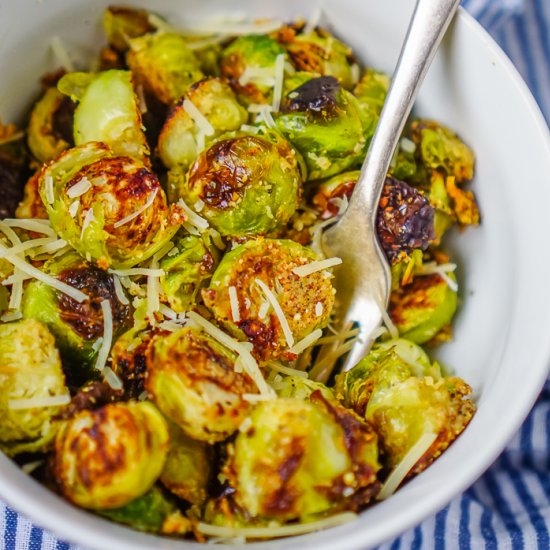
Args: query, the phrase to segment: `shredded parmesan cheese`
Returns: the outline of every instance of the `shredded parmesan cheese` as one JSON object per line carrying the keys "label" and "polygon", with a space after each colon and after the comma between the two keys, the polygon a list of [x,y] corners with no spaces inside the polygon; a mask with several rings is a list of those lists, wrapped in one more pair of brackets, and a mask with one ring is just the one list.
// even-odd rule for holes
{"label": "shredded parmesan cheese", "polygon": [[26,474],[29,475],[42,465],[46,461],[42,460],[39,460],[31,462],[25,464],[21,466],[21,470]]}
{"label": "shredded parmesan cheese", "polygon": [[[159,311],[160,307],[160,290],[159,279],[155,276],[148,276],[147,281],[147,317],[153,326],[156,322],[154,315],[155,312]],[[158,268],[158,259],[155,254],[151,262],[151,270]]]}
{"label": "shredded parmesan cheese", "polygon": [[301,266],[296,267],[292,269],[292,272],[300,277],[304,277],[323,270],[333,267],[342,263],[341,259],[337,257],[333,257],[324,260],[314,261],[308,264]]}
{"label": "shredded parmesan cheese", "polygon": [[285,62],[285,58],[284,54],[280,54],[276,56],[275,67],[275,81],[273,93],[273,98],[272,107],[274,112],[278,112],[280,109],[283,87],[284,76]]}
{"label": "shredded parmesan cheese", "polygon": [[405,137],[401,138],[401,139],[399,143],[401,150],[405,152],[406,153],[412,154],[416,151],[416,146],[414,142],[409,139]]}
{"label": "shredded parmesan cheese", "polygon": [[[88,296],[82,292],[41,271],[18,257],[15,257],[6,259],[21,271],[42,282],[47,285],[52,287],[69,296],[80,303],[88,299]],[[0,244],[0,252],[8,250],[4,245]]]}
{"label": "shredded parmesan cheese", "polygon": [[197,125],[204,135],[208,136],[212,136],[215,132],[214,128],[208,120],[197,107],[192,101],[187,98],[183,101],[183,108],[189,115]]}
{"label": "shredded parmesan cheese", "polygon": [[322,302],[317,302],[315,306],[315,313],[316,317],[321,317],[323,313],[324,308]]}
{"label": "shredded parmesan cheese", "polygon": [[71,199],[75,199],[83,195],[92,188],[92,183],[85,177],[80,180],[67,191],[67,197]]}
{"label": "shredded parmesan cheese", "polygon": [[6,313],[0,317],[0,321],[7,323],[15,321],[22,319],[23,315],[21,311],[15,311],[10,313]]}
{"label": "shredded parmesan cheese", "polygon": [[187,217],[188,221],[201,232],[205,231],[209,226],[208,221],[197,214],[181,199],[180,199],[177,204],[180,208],[181,207]]}
{"label": "shredded parmesan cheese", "polygon": [[160,329],[165,330],[169,332],[177,332],[183,328],[185,324],[181,324],[175,321],[166,321],[166,320],[161,322],[158,326]]}
{"label": "shredded parmesan cheese", "polygon": [[240,536],[254,539],[283,537],[300,535],[344,524],[357,519],[357,514],[350,512],[333,515],[313,522],[293,524],[278,526],[271,525],[267,527],[225,527],[212,525],[200,522],[197,525],[197,529],[206,536],[219,537],[236,537]]}
{"label": "shredded parmesan cheese", "polygon": [[319,340],[322,335],[322,329],[316,329],[293,346],[289,350],[290,353],[298,355],[311,346],[318,340]]}
{"label": "shredded parmesan cheese", "polygon": [[54,238],[58,238],[55,232],[51,227],[48,220],[28,219],[12,219],[8,218],[1,221],[0,224],[0,229],[5,232],[5,229],[13,227],[24,229],[30,231],[47,235]]}
{"label": "shredded parmesan cheese", "polygon": [[384,500],[393,494],[415,465],[429,449],[437,438],[438,434],[430,433],[425,433],[420,437],[390,474],[385,482],[376,498],[379,500]]}
{"label": "shredded parmesan cheese", "polygon": [[55,242],[52,237],[46,237],[42,238],[36,239],[26,241],[22,243],[15,245],[7,250],[7,252],[0,252],[0,258],[8,256],[18,255],[31,249]]}
{"label": "shredded parmesan cheese", "polygon": [[244,400],[253,403],[272,400],[275,396],[274,394],[270,395],[271,394],[252,394],[246,393],[242,395],[242,396]]}
{"label": "shredded parmesan cheese", "polygon": [[162,315],[166,318],[172,320],[177,320],[178,318],[178,314],[173,310],[164,304],[161,304],[159,310]]}
{"label": "shredded parmesan cheese", "polygon": [[47,203],[51,205],[54,203],[55,198],[53,184],[53,177],[49,174],[47,174],[44,181],[45,185],[45,189],[46,199]]}
{"label": "shredded parmesan cheese", "polygon": [[95,367],[100,372],[104,370],[106,365],[112,342],[114,329],[111,305],[109,300],[103,300],[101,303],[103,318],[104,331],[101,345],[96,362]]}
{"label": "shredded parmesan cheese", "polygon": [[312,14],[303,30],[303,34],[306,35],[310,34],[315,31],[316,28],[319,24],[323,14],[323,11],[321,7],[318,7]]}
{"label": "shredded parmesan cheese", "polygon": [[264,378],[262,373],[257,363],[251,354],[248,347],[241,342],[236,341],[214,325],[195,312],[188,312],[187,317],[211,336],[227,348],[237,353],[240,357],[242,361],[242,365],[244,369],[257,386],[261,395],[273,395],[273,391],[268,385]]}
{"label": "shredded parmesan cheese", "polygon": [[114,223],[114,228],[117,228],[128,223],[139,216],[145,211],[152,206],[153,203],[159,190],[158,186],[150,195],[148,199],[144,205],[137,210],[131,214],[120,220]]}
{"label": "shredded parmesan cheese", "polygon": [[62,406],[71,402],[71,398],[69,393],[56,396],[39,396],[31,398],[17,399],[8,399],[8,408],[12,410],[17,410],[52,407]]}
{"label": "shredded parmesan cheese", "polygon": [[67,73],[71,73],[75,71],[75,69],[67,49],[66,49],[59,36],[54,36],[51,40],[50,45],[57,62]]}
{"label": "shredded parmesan cheese", "polygon": [[275,361],[268,362],[268,366],[271,370],[275,372],[307,379],[309,374],[307,372],[292,368]]}
{"label": "shredded parmesan cheese", "polygon": [[194,206],[194,210],[195,208],[196,212],[201,212],[204,208],[205,204],[204,203],[201,199],[199,199],[195,202]]}
{"label": "shredded parmesan cheese", "polygon": [[229,294],[230,303],[232,318],[233,322],[237,322],[241,321],[239,304],[237,292],[235,286],[230,286],[228,290]]}
{"label": "shredded parmesan cheese", "polygon": [[381,313],[382,321],[385,326],[390,334],[391,338],[395,339],[399,337],[399,333],[397,328],[395,326],[385,308],[379,307]]}
{"label": "shredded parmesan cheese", "polygon": [[38,247],[32,251],[36,256],[44,254],[50,254],[64,249],[69,244],[63,239],[58,239]]}
{"label": "shredded parmesan cheese", "polygon": [[262,320],[266,318],[268,312],[270,307],[270,303],[267,301],[263,301],[260,306],[258,312],[258,317]]}
{"label": "shredded parmesan cheese", "polygon": [[102,372],[103,372],[104,379],[111,388],[115,390],[123,390],[123,385],[122,381],[110,367],[105,367]]}
{"label": "shredded parmesan cheese", "polygon": [[246,124],[243,124],[240,129],[241,131],[254,134],[258,134],[260,132],[260,128]]}
{"label": "shredded parmesan cheese", "polygon": [[287,320],[281,307],[275,295],[264,282],[256,278],[255,282],[260,288],[271,305],[278,319],[287,343],[288,347],[292,348],[294,344],[294,338]]}
{"label": "shredded parmesan cheese", "polygon": [[131,303],[126,295],[119,277],[115,275],[113,277],[114,286],[116,295],[119,302],[123,305],[128,305]]}
{"label": "shredded parmesan cheese", "polygon": [[81,231],[80,240],[84,239],[85,232],[90,225],[95,219],[94,213],[92,208],[91,208],[86,211],[86,213],[83,222]]}
{"label": "shredded parmesan cheese", "polygon": [[110,270],[109,269],[109,273],[117,275],[121,277],[142,276],[150,276],[159,277],[165,275],[165,271],[161,269],[141,268],[128,268],[130,269]]}
{"label": "shredded parmesan cheese", "polygon": [[250,104],[248,107],[248,111],[251,113],[255,114],[260,113],[263,111],[272,111],[272,106],[264,104]]}

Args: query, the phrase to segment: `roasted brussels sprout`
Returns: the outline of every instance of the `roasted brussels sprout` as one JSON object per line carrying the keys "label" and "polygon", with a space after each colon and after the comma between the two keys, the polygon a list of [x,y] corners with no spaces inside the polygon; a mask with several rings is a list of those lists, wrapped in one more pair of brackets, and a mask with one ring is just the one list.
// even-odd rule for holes
{"label": "roasted brussels sprout", "polygon": [[390,84],[390,77],[384,73],[368,68],[354,88],[353,93],[357,98],[366,114],[372,119],[377,119],[381,113]]}
{"label": "roasted brussels sprout", "polygon": [[164,257],[160,263],[160,267],[165,273],[160,282],[162,290],[171,308],[178,313],[188,310],[195,302],[202,283],[212,276],[217,263],[219,254],[206,236],[188,235],[174,240],[176,251]]}
{"label": "roasted brussels sprout", "polygon": [[[202,292],[205,305],[210,308],[217,320],[239,339],[247,339],[253,344],[255,354],[262,359],[284,358],[294,360],[297,356],[290,351],[292,344],[289,339],[298,341],[317,329],[327,325],[334,303],[334,291],[328,270],[318,271],[302,277],[294,273],[293,269],[318,260],[317,256],[309,249],[289,240],[257,239],[236,247],[224,256],[213,277],[208,288]],[[274,310],[273,299],[277,301],[288,324],[288,329],[284,327]],[[230,299],[234,291],[235,297]]]}
{"label": "roasted brussels sprout", "polygon": [[207,488],[211,474],[211,462],[212,458],[209,447],[203,442],[194,440],[185,435],[181,429],[170,422],[170,445],[165,465],[160,477],[161,483],[171,492],[180,498],[192,504],[201,505],[207,500]]}
{"label": "roasted brussels sprout", "polygon": [[265,234],[288,221],[297,208],[303,173],[301,158],[288,142],[274,131],[266,130],[256,135],[248,135],[240,132],[224,136],[200,155],[185,178],[180,175],[174,185],[179,195],[189,205],[197,209],[197,203],[201,204],[200,215],[208,220],[211,225],[224,236],[238,237]]}
{"label": "roasted brussels sprout", "polygon": [[175,534],[184,535],[192,529],[190,520],[183,516],[174,503],[166,496],[161,488],[155,485],[143,495],[131,501],[122,507],[109,510],[98,510],[99,514],[115,522],[124,524],[140,531],[166,535]]}
{"label": "roasted brussels sprout", "polygon": [[82,411],[70,420],[65,422],[58,432],[55,443],[54,472],[62,494],[73,503],[86,508],[100,510],[116,509],[145,494],[159,477],[164,465],[168,449],[169,435],[165,419],[150,402],[111,403],[95,411]]}
{"label": "roasted brussels sprout", "polygon": [[332,176],[360,163],[365,151],[368,124],[358,101],[351,93],[343,89],[334,77],[326,76],[312,79],[289,93],[283,101],[283,113],[275,117],[276,126],[303,155],[308,169],[309,179],[318,179]]}
{"label": "roasted brussels sprout", "polygon": [[274,38],[264,35],[253,34],[239,37],[223,50],[220,62],[221,75],[228,79],[242,102],[246,104],[260,104],[270,102],[274,85],[276,60],[279,55],[285,55],[285,51]]}
{"label": "roasted brussels sprout", "polygon": [[127,55],[127,62],[137,83],[143,85],[144,89],[155,96],[165,104],[170,105],[181,98],[188,90],[192,84],[204,78],[199,61],[192,51],[188,48],[186,40],[183,36],[173,33],[159,33],[157,34],[149,34],[129,40],[130,48]]}
{"label": "roasted brussels sprout", "polygon": [[100,143],[89,143],[64,152],[57,160],[43,168],[40,177],[39,190],[53,228],[64,239],[83,256],[104,269],[130,267],[147,259],[168,243],[177,231],[183,218],[178,207],[167,207],[163,190],[156,176],[137,159],[115,155],[109,147]]}
{"label": "roasted brussels sprout", "polygon": [[311,401],[296,399],[280,399],[259,404],[254,410],[247,425],[243,426],[234,443],[229,445],[229,461],[224,470],[230,484],[235,490],[234,499],[250,516],[286,520],[309,517],[334,508],[354,508],[353,497],[362,492],[360,501],[368,502],[378,486],[376,476],[379,469],[377,439],[372,429],[355,415],[334,402],[325,399],[317,390],[311,396]]}
{"label": "roasted brussels sprout", "polygon": [[[204,143],[209,144],[223,133],[239,129],[248,119],[248,113],[237,101],[233,92],[229,85],[220,79],[216,78],[209,78],[194,84],[181,100],[174,107],[164,125],[159,138],[158,146],[159,156],[166,167],[171,168],[178,165],[187,170],[198,155],[204,148]],[[195,119],[201,115],[205,118],[210,127],[205,134],[204,123],[200,126]],[[188,111],[194,108],[198,109],[200,115],[191,116]]]}
{"label": "roasted brussels sprout", "polygon": [[104,335],[104,321],[101,305],[102,300],[110,301],[115,336],[119,335],[127,326],[131,319],[131,306],[121,304],[117,296],[113,276],[102,270],[89,264],[73,251],[62,256],[48,261],[42,269],[47,273],[54,276],[59,280],[87,294],[89,299],[81,303],[38,280],[31,281],[25,289],[22,304],[22,310],[24,318],[35,319],[45,324],[54,335],[66,367],[66,371],[71,385],[79,385],[94,375],[94,364],[99,350],[98,341]]}
{"label": "roasted brussels sprout", "polygon": [[47,450],[53,440],[58,424],[56,418],[63,410],[70,399],[54,338],[44,325],[34,320],[24,320],[0,326],[0,408],[2,416],[0,423],[0,448],[10,456],[23,452],[34,452]]}
{"label": "roasted brussels sprout", "polygon": [[146,388],[151,398],[165,415],[179,426],[186,434],[195,439],[211,443],[224,440],[237,430],[249,413],[250,405],[242,395],[256,392],[256,387],[250,378],[245,374],[235,372],[234,367],[236,356],[211,337],[191,328],[184,328],[167,336],[157,337],[149,346],[147,352],[147,369]]}
{"label": "roasted brussels sprout", "polygon": [[416,154],[423,166],[429,171],[439,171],[448,176],[453,176],[458,184],[473,179],[475,158],[471,149],[461,141],[459,137],[448,128],[434,121],[420,119],[413,122],[411,129],[412,139],[416,146]]}
{"label": "roasted brussels sprout", "polygon": [[142,126],[141,115],[132,82],[132,76],[129,71],[109,70],[94,75],[83,73],[70,73],[61,78],[57,88],[79,103],[74,114],[74,139],[76,146],[96,141],[105,143],[116,153],[146,160],[149,152]]}
{"label": "roasted brussels sprout", "polygon": [[387,343],[383,349],[376,347],[351,370],[341,376],[337,383],[338,391],[347,405],[351,406],[371,423],[378,434],[388,464],[391,469],[399,463],[422,435],[432,434],[436,437],[433,443],[411,470],[409,476],[419,473],[441,454],[463,430],[474,414],[475,406],[471,399],[471,388],[458,377],[440,377],[437,365],[426,366],[425,355],[420,349],[415,357]]}
{"label": "roasted brussels sprout", "polygon": [[[438,274],[416,276],[411,283],[397,289],[391,293],[388,312],[395,325],[398,329],[401,336],[416,343],[421,344],[429,341],[442,329],[451,322],[457,306],[457,292]],[[445,275],[456,283],[456,279],[452,273]]]}
{"label": "roasted brussels sprout", "polygon": [[103,25],[109,45],[115,50],[119,52],[127,52],[129,45],[129,39],[138,37],[156,30],[149,21],[149,14],[147,10],[131,8],[123,6],[108,6],[103,13]]}
{"label": "roasted brussels sprout", "polygon": [[350,48],[338,40],[327,31],[318,27],[314,31],[306,33],[297,33],[293,27],[286,27],[278,33],[278,37],[287,52],[294,67],[300,71],[306,71],[317,75],[335,77],[344,88],[351,89],[356,82],[353,67],[353,55]]}
{"label": "roasted brussels sprout", "polygon": [[53,87],[47,89],[44,94],[34,106],[31,115],[27,132],[27,142],[33,156],[42,163],[51,161],[58,156],[61,152],[70,147],[74,143],[72,135],[63,135],[65,132],[60,131],[59,124],[56,124],[58,120],[58,114],[65,113],[67,110],[71,117],[74,110],[74,105],[71,100]]}
{"label": "roasted brussels sprout", "polygon": [[[434,226],[434,210],[427,199],[418,191],[404,182],[388,177],[384,186],[379,204],[377,220],[377,233],[382,247],[393,264],[402,260],[416,249],[425,250],[436,237]],[[341,213],[342,208],[350,198],[359,176],[358,170],[340,174],[320,184],[312,200],[314,206],[320,214],[321,218],[327,219]]]}

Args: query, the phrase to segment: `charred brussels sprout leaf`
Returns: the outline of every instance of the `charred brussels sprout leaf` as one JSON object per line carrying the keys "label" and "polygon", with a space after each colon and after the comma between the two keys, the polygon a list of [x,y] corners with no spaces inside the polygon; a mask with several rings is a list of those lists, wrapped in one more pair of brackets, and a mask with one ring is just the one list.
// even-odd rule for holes
{"label": "charred brussels sprout leaf", "polygon": [[[371,428],[351,412],[338,405],[323,398],[319,391],[311,395],[312,402],[295,399],[280,399],[259,404],[250,416],[250,425],[240,433],[230,448],[230,459],[225,471],[231,485],[235,490],[235,500],[250,516],[286,520],[305,518],[334,508],[353,507],[350,497],[360,491],[368,492],[376,487],[376,474],[379,469],[377,439]],[[371,495],[364,494],[363,498],[368,501]]]}
{"label": "charred brussels sprout leaf", "polygon": [[146,388],[151,398],[165,415],[174,422],[189,436],[195,439],[211,443],[224,440],[237,430],[239,426],[249,413],[250,405],[242,396],[247,393],[255,393],[255,386],[247,375],[235,372],[234,365],[237,357],[209,336],[190,328],[185,328],[167,336],[158,336],[148,348]]}
{"label": "charred brussels sprout leaf", "polygon": [[395,467],[423,434],[435,434],[437,438],[429,449],[410,471],[409,476],[419,473],[441,454],[463,430],[474,414],[475,406],[471,399],[471,389],[461,378],[440,376],[438,365],[430,365],[423,351],[411,345],[408,350],[404,345],[387,343],[383,348],[374,347],[372,351],[350,371],[341,376],[338,382],[339,392],[345,403],[361,413],[374,427],[380,438],[381,445],[390,467]]}
{"label": "charred brussels sprout leaf", "polygon": [[289,93],[283,103],[283,113],[277,116],[275,120],[278,128],[285,136],[303,155],[308,168],[309,179],[318,179],[332,176],[359,163],[363,157],[366,144],[366,121],[357,99],[350,93],[343,89],[334,77],[320,77],[312,79]]}
{"label": "charred brussels sprout leaf", "polygon": [[[419,344],[427,342],[432,338],[451,321],[457,306],[457,292],[450,288],[448,283],[437,274],[416,276],[412,283],[394,290],[390,297],[389,313],[392,320],[398,329],[401,336]],[[455,281],[453,273],[447,273],[448,277]]]}
{"label": "charred brussels sprout leaf", "polygon": [[175,185],[181,198],[192,207],[200,201],[205,205],[199,212],[221,235],[235,237],[264,234],[287,222],[296,210],[302,179],[301,160],[295,150],[276,132],[266,131],[261,135],[240,134],[224,136],[201,154],[191,168],[187,177]]}
{"label": "charred brussels sprout leaf", "polygon": [[70,147],[73,143],[72,131],[70,136],[61,135],[64,133],[57,123],[59,116],[67,110],[67,116],[72,118],[74,110],[74,105],[72,101],[61,93],[55,88],[48,88],[42,98],[34,105],[29,122],[27,141],[32,154],[36,159],[42,163],[51,161],[58,156],[61,152]]}
{"label": "charred brussels sprout leaf", "polygon": [[271,37],[263,35],[247,35],[239,37],[223,50],[220,62],[221,75],[228,79],[242,102],[246,104],[257,103],[269,103],[271,99],[275,76],[275,65],[277,57],[285,53],[284,49]]}
{"label": "charred brussels sprout leaf", "polygon": [[129,39],[139,37],[156,29],[149,23],[149,14],[147,10],[141,9],[137,9],[121,6],[110,6],[104,10],[103,19],[103,24],[109,45],[118,52],[126,52],[129,46]]}
{"label": "charred brussels sprout leaf", "polygon": [[[256,355],[263,359],[285,358],[291,360],[297,358],[290,351],[282,326],[258,280],[269,288],[276,296],[296,343],[316,329],[326,327],[334,302],[334,291],[328,271],[320,271],[301,277],[293,273],[293,269],[317,260],[317,256],[309,249],[289,240],[258,239],[236,247],[224,256],[211,281],[208,289],[203,290],[203,299],[206,306],[210,308],[217,320],[239,339],[247,339],[253,344]],[[231,306],[230,287],[234,287],[238,302],[239,320],[234,319]],[[320,307],[321,315],[316,314]]]}
{"label": "charred brussels sprout leaf", "polygon": [[100,143],[90,143],[67,151],[51,164],[44,167],[41,173],[39,187],[52,226],[61,238],[65,239],[80,254],[104,269],[109,267],[120,268],[131,267],[149,258],[167,243],[178,230],[182,217],[177,207],[168,207],[158,179],[143,163],[136,159],[115,155],[109,147]]}
{"label": "charred brussels sprout leaf", "polygon": [[287,51],[292,63],[297,70],[309,72],[318,75],[335,77],[344,88],[351,89],[354,85],[352,50],[323,29],[317,28],[314,32],[298,34],[291,28],[287,27],[283,32],[279,32],[279,39]]}
{"label": "charred brussels sprout leaf", "polygon": [[193,83],[201,80],[204,76],[201,70],[199,61],[192,51],[188,48],[186,39],[182,35],[171,33],[159,33],[157,34],[150,34],[130,40],[130,49],[127,55],[127,62],[134,76],[135,81],[164,104],[171,105],[185,94]]}
{"label": "charred brussels sprout leaf", "polygon": [[140,531],[159,534],[185,534],[190,530],[191,522],[181,514],[176,506],[170,499],[166,497],[162,489],[155,485],[145,494],[133,500],[124,506],[116,509],[98,511],[100,515],[118,523],[122,523]]}
{"label": "charred brussels sprout leaf", "polygon": [[53,405],[52,399],[69,397],[59,355],[52,335],[44,325],[34,320],[25,320],[0,326],[0,410],[3,418],[0,424],[0,448],[10,456],[23,452],[34,452],[47,450],[52,442],[58,425],[56,418],[64,409],[65,405]]}
{"label": "charred brussels sprout leaf", "polygon": [[101,306],[103,299],[110,302],[113,319],[115,335],[119,334],[130,321],[130,307],[120,303],[116,294],[113,276],[83,260],[78,254],[71,252],[59,258],[53,259],[46,263],[44,271],[61,281],[87,294],[90,298],[80,304],[70,297],[37,280],[31,281],[26,288],[23,296],[22,309],[25,318],[33,318],[45,324],[54,335],[64,361],[71,385],[77,385],[97,375],[93,368],[98,352],[98,339],[104,336],[104,322]]}
{"label": "charred brussels sprout leaf", "polygon": [[[102,142],[110,146],[115,153],[139,158],[146,159],[149,152],[142,126],[141,114],[133,87],[131,72],[119,70],[109,70],[94,75],[90,75],[88,85],[84,84],[88,75],[81,73],[71,73],[64,76],[58,83],[58,88],[62,91],[70,93],[79,103],[74,114],[74,139],[76,146],[96,141]],[[77,89],[79,85],[83,89]]]}
{"label": "charred brussels sprout leaf", "polygon": [[171,308],[180,313],[190,308],[195,302],[202,283],[212,276],[218,260],[218,252],[205,236],[189,235],[175,240],[176,252],[166,256],[160,261],[160,268],[166,273],[161,279],[161,286]]}
{"label": "charred brussels sprout leaf", "polygon": [[206,501],[208,484],[210,480],[212,467],[211,462],[212,458],[210,448],[203,442],[194,440],[186,436],[182,430],[173,424],[170,424],[170,446],[164,468],[160,477],[160,481],[168,490],[182,499],[192,504],[201,505]]}
{"label": "charred brussels sprout leaf", "polygon": [[54,471],[62,494],[73,503],[86,508],[97,510],[116,509],[145,494],[152,486],[162,471],[168,450],[169,436],[165,420],[153,405],[147,402],[127,402],[107,405],[95,411],[82,411],[64,424],[58,432],[55,444]]}
{"label": "charred brussels sprout leaf", "polygon": [[[164,125],[159,138],[158,149],[161,160],[168,169],[178,165],[187,170],[204,147],[204,143],[210,143],[225,132],[237,130],[248,120],[248,113],[238,102],[230,86],[219,78],[212,78],[203,80],[193,85],[181,101],[175,105]],[[207,135],[188,112],[188,101],[198,110],[211,126]]]}

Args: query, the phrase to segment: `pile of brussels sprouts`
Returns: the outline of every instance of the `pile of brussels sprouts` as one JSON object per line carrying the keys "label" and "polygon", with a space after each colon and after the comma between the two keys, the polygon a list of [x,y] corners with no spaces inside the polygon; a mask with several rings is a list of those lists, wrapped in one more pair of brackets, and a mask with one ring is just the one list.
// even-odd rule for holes
{"label": "pile of brussels sprouts", "polygon": [[12,126],[0,126],[0,413],[0,448],[37,479],[75,505],[143,531],[206,540],[207,536],[265,538],[317,529],[390,495],[401,483],[423,470],[455,440],[475,413],[470,387],[459,378],[446,375],[424,350],[449,340],[457,302],[456,268],[440,245],[448,228],[479,223],[475,197],[464,187],[473,177],[474,153],[449,129],[432,120],[412,119],[402,138],[383,191],[377,221],[379,239],[393,268],[389,320],[369,354],[347,373],[337,374],[338,359],[354,344],[357,328],[333,329],[335,296],[330,267],[319,246],[321,231],[344,213],[387,93],[390,78],[374,69],[361,69],[350,48],[322,28],[299,23],[250,25],[250,32],[203,35],[179,31],[145,10],[111,7],[103,13],[107,41],[91,72],[58,71],[42,78],[43,90],[22,133]]}

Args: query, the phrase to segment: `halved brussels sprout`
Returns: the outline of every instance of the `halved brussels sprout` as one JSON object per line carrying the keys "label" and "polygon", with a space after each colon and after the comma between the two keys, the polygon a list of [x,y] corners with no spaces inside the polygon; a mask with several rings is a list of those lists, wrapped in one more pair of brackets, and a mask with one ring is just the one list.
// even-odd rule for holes
{"label": "halved brussels sprout", "polygon": [[65,423],[58,431],[55,444],[54,471],[61,492],[68,500],[81,507],[98,510],[116,509],[145,494],[153,485],[162,471],[168,450],[169,436],[166,420],[150,402],[112,403],[94,411],[82,411]]}
{"label": "halved brussels sprout", "polygon": [[417,147],[416,152],[418,160],[430,171],[440,171],[447,176],[453,176],[459,184],[473,179],[475,158],[471,149],[450,129],[434,121],[421,119],[413,122],[411,129],[413,141]]}
{"label": "halved brussels sprout", "polygon": [[265,130],[257,135],[248,135],[240,132],[224,136],[201,154],[191,168],[186,178],[173,174],[178,180],[172,183],[181,197],[191,207],[197,209],[197,204],[201,204],[200,215],[208,220],[211,225],[224,236],[238,237],[264,234],[287,222],[297,208],[303,172],[301,158],[288,142],[274,131]]}
{"label": "halved brussels sprout", "polygon": [[155,34],[149,34],[129,40],[130,49],[127,55],[127,62],[134,76],[135,81],[143,86],[145,90],[157,97],[164,104],[171,105],[185,94],[192,84],[204,78],[199,61],[192,51],[188,48],[186,39],[181,35],[173,33],[159,33]]}
{"label": "halved brussels sprout", "polygon": [[[293,273],[293,269],[318,260],[317,256],[309,249],[289,240],[260,239],[249,241],[236,247],[224,256],[207,289],[202,291],[204,303],[212,312],[217,320],[239,339],[247,339],[253,344],[255,354],[262,359],[286,358],[293,361],[297,356],[290,352],[283,328],[265,292],[265,285],[275,295],[295,341],[299,341],[316,329],[327,325],[334,303],[334,292],[329,271],[324,270],[302,277]],[[231,291],[235,293],[239,317],[235,319],[230,295]]]}
{"label": "halved brussels sprout", "polygon": [[438,365],[430,365],[420,348],[414,357],[414,347],[409,348],[409,354],[388,342],[383,349],[377,347],[351,370],[341,376],[337,383],[339,393],[347,405],[351,406],[371,423],[378,434],[389,468],[398,465],[415,443],[424,435],[432,434],[437,437],[431,446],[410,471],[409,477],[422,471],[450,445],[468,424],[476,410],[471,398],[471,388],[458,377],[440,377]]}
{"label": "halved brussels sprout", "polygon": [[161,278],[160,283],[166,299],[173,310],[179,313],[186,311],[194,304],[202,283],[212,276],[218,261],[219,254],[217,250],[205,235],[201,236],[189,235],[173,240],[177,251],[166,256],[160,261],[160,267],[166,274]]}
{"label": "halved brussels sprout", "polygon": [[[457,306],[457,292],[450,288],[449,284],[437,274],[416,276],[410,284],[394,290],[391,294],[388,312],[401,336],[416,343],[421,344],[429,341],[444,327],[451,322]],[[453,281],[457,281],[452,273],[446,275]]]}
{"label": "halved brussels sprout", "polygon": [[254,103],[259,104],[271,102],[272,93],[275,79],[275,67],[277,56],[285,54],[285,50],[279,45],[275,39],[269,36],[257,34],[252,34],[239,37],[223,50],[220,62],[221,74],[229,80],[237,95],[244,104]]}
{"label": "halved brussels sprout", "polygon": [[278,34],[279,39],[287,51],[294,67],[300,71],[306,71],[321,76],[331,76],[336,78],[344,88],[351,89],[355,83],[353,64],[353,55],[351,49],[333,36],[327,31],[318,27],[313,31],[306,33],[297,33],[294,27],[284,27]]}
{"label": "halved brussels sprout", "polygon": [[129,47],[129,39],[138,37],[156,30],[149,21],[149,11],[142,9],[131,8],[124,6],[108,6],[103,13],[103,26],[110,46],[119,52],[126,52]]}
{"label": "halved brussels sprout", "polygon": [[311,396],[311,402],[295,399],[279,399],[258,404],[250,416],[250,423],[238,434],[234,444],[229,445],[229,461],[224,470],[230,485],[235,491],[234,498],[249,516],[286,520],[309,517],[331,509],[352,508],[369,501],[378,488],[376,473],[379,469],[377,439],[371,428],[352,412],[334,402],[326,400],[317,390]]}
{"label": "halved brussels sprout", "polygon": [[66,367],[69,380],[72,385],[79,385],[98,373],[94,371],[94,364],[99,350],[98,341],[104,335],[104,322],[102,310],[100,305],[103,300],[109,300],[113,319],[115,337],[131,322],[131,307],[120,303],[116,293],[113,276],[85,261],[76,252],[70,252],[60,257],[52,259],[45,264],[43,271],[54,276],[59,280],[87,294],[89,299],[81,303],[38,280],[31,281],[25,288],[21,309],[24,317],[38,320],[45,324],[54,335]]}
{"label": "halved brussels sprout", "polygon": [[167,207],[164,193],[156,176],[139,160],[115,155],[109,147],[101,143],[90,143],[66,151],[57,160],[43,168],[40,177],[39,189],[51,223],[56,232],[84,257],[94,262],[103,269],[110,267],[119,268],[131,267],[147,259],[168,243],[177,231],[183,218],[178,206]]}
{"label": "halved brussels sprout", "polygon": [[54,87],[47,89],[42,97],[36,102],[31,113],[27,134],[27,142],[33,156],[42,163],[48,162],[54,159],[63,151],[73,145],[73,136],[65,136],[56,123],[57,113],[63,112],[69,110],[71,116],[74,110],[74,105],[71,100],[61,93]]}
{"label": "halved brussels sprout", "polygon": [[365,153],[368,124],[358,101],[352,94],[341,87],[336,78],[329,76],[314,78],[287,94],[283,101],[282,114],[276,116],[275,121],[278,128],[285,136],[303,155],[308,169],[309,179],[318,179],[332,176],[360,163]]}
{"label": "halved brussels sprout", "polygon": [[142,127],[141,114],[133,86],[131,72],[122,70],[108,70],[94,75],[85,73],[70,73],[61,78],[57,88],[79,103],[74,114],[74,139],[76,146],[96,141],[106,143],[116,154],[145,159],[149,156],[149,150]]}
{"label": "halved brussels sprout", "polygon": [[[52,442],[58,426],[56,418],[64,409],[70,399],[54,338],[45,325],[35,320],[24,320],[0,326],[0,409],[2,417],[0,424],[0,448],[10,456],[23,452],[35,452],[47,450]],[[62,405],[60,399],[67,397],[66,403]],[[60,404],[55,404],[56,398]]]}
{"label": "halved brussels sprout", "polygon": [[123,524],[144,532],[168,535],[174,534],[183,535],[191,531],[191,521],[182,514],[174,503],[164,493],[160,487],[154,485],[148,492],[119,508],[108,510],[98,510],[98,514],[115,522]]}
{"label": "halved brussels sprout", "polygon": [[[209,78],[194,84],[181,100],[174,107],[168,117],[159,136],[158,149],[159,155],[164,165],[169,168],[179,165],[186,171],[204,147],[205,143],[209,144],[223,133],[239,129],[248,119],[248,113],[238,102],[230,86],[222,80],[217,78]],[[190,102],[210,124],[212,132],[205,134],[203,129],[189,113],[186,102]]]}
{"label": "halved brussels sprout", "polygon": [[378,118],[382,110],[391,81],[389,76],[382,72],[377,71],[369,67],[354,88],[353,93],[359,101],[363,109],[370,118],[374,119]]}
{"label": "halved brussels sprout", "polygon": [[161,335],[155,338],[148,348],[146,388],[150,397],[164,414],[181,428],[186,434],[195,439],[212,443],[226,439],[235,432],[249,413],[250,403],[243,398],[243,394],[256,393],[256,386],[246,374],[235,372],[234,367],[236,356],[209,336],[191,328],[184,328],[169,335]]}
{"label": "halved brussels sprout", "polygon": [[176,425],[170,422],[170,446],[164,468],[160,477],[160,482],[172,493],[191,504],[202,505],[207,500],[207,487],[210,480],[212,469],[210,448],[203,442],[191,439]]}

